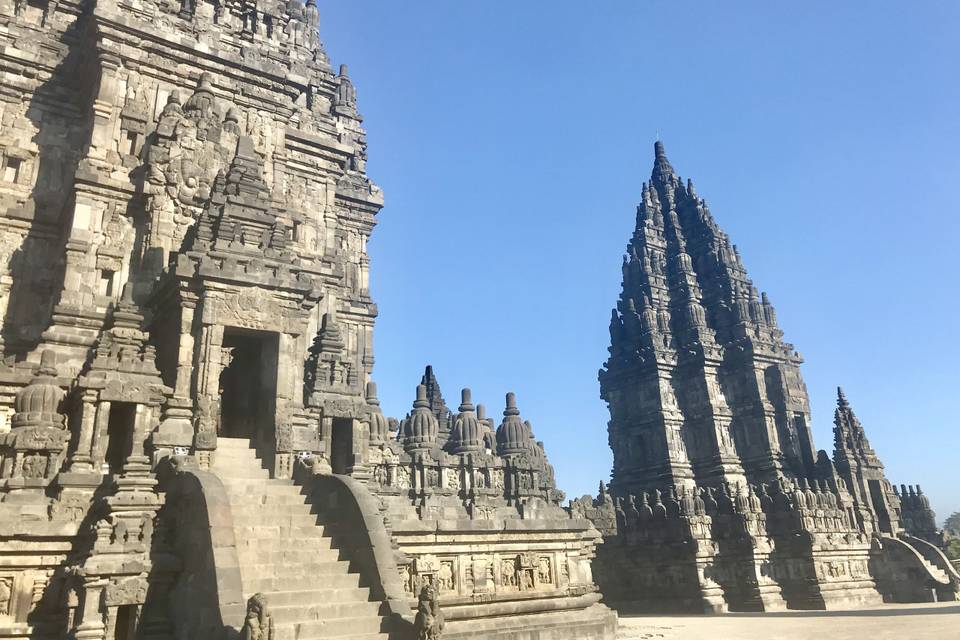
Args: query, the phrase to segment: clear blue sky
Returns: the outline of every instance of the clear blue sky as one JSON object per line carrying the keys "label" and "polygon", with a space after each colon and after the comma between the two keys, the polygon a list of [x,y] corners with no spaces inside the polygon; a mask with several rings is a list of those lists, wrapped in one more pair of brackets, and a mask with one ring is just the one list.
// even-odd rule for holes
{"label": "clear blue sky", "polygon": [[387,203],[370,245],[372,285],[381,313],[375,333],[377,379],[386,413],[400,417],[410,408],[423,365],[433,363],[449,404],[456,406],[462,385],[499,417],[505,391],[512,390],[557,470],[559,484],[571,496],[593,491],[610,470],[605,409],[595,376],[606,356],[608,315],[619,291],[621,255],[632,229],[641,183],[650,176],[653,142],[659,133],[678,172],[693,178],[719,222],[738,245],[756,286],[769,292],[787,337],[807,359],[803,371],[810,392],[816,446],[831,450],[835,386],[842,384],[894,483],[921,483],[942,518],[960,508],[960,377],[957,194],[960,132],[960,6],[959,2],[751,2],[420,0],[413,2],[321,2],[321,35],[334,64],[349,63],[369,135],[369,175],[385,189]]}

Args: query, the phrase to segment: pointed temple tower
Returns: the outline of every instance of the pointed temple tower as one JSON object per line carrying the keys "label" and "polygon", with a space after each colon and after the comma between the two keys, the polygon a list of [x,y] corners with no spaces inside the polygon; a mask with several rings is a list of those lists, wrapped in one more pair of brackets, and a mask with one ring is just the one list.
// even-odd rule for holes
{"label": "pointed temple tower", "polygon": [[637,224],[623,260],[623,290],[611,319],[611,354],[600,376],[601,394],[611,408],[610,442],[614,452],[613,492],[620,493],[650,489],[669,483],[683,485],[774,481],[785,475],[795,477],[813,474],[816,459],[810,434],[808,397],[799,370],[800,358],[777,325],[776,314],[765,293],[759,294],[746,272],[736,247],[718,226],[704,200],[697,196],[692,181],[682,182],[665,156],[663,144],[657,141],[654,169],[637,212]]}
{"label": "pointed temple tower", "polygon": [[911,576],[915,585],[926,580],[951,598],[960,582],[935,545],[928,504],[911,488],[911,535],[901,527],[901,503],[841,391],[836,418],[836,451],[833,462],[812,444],[808,395],[799,368],[802,360],[778,326],[776,313],[766,293],[760,293],[749,278],[736,246],[721,229],[691,181],[680,179],[658,140],[650,182],[643,185],[634,231],[623,259],[623,289],[611,316],[609,357],[599,374],[601,393],[609,408],[608,435],[614,458],[609,494],[575,502],[572,508],[591,517],[606,535],[594,571],[606,599],[625,610],[771,610],[781,608],[823,608],[890,599],[923,599],[922,587],[909,592],[896,586]]}

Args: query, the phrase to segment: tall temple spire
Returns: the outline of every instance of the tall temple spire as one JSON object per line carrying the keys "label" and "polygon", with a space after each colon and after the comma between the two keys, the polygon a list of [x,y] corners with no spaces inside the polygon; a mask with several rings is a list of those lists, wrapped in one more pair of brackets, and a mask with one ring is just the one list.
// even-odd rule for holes
{"label": "tall temple spire", "polygon": [[834,419],[834,432],[837,455],[842,455],[866,459],[870,459],[870,464],[881,465],[867,438],[865,430],[853,410],[842,388],[838,386],[837,390],[838,396]]}
{"label": "tall temple spire", "polygon": [[629,241],[622,266],[623,286],[619,301],[611,316],[611,355],[600,374],[601,393],[611,408],[610,440],[615,452],[612,491],[653,489],[663,483],[688,484],[695,475],[717,485],[752,480],[772,481],[784,475],[799,477],[809,474],[815,466],[807,398],[794,348],[783,341],[769,297],[761,296],[746,274],[739,255],[689,181],[681,181],[666,155],[663,141],[655,141],[652,179],[642,190],[635,231]]}

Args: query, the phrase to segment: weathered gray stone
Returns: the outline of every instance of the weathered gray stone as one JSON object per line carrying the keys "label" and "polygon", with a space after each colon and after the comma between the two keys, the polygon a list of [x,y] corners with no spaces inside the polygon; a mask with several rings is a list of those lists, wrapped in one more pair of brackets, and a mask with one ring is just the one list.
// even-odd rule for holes
{"label": "weathered gray stone", "polygon": [[[367,244],[384,201],[381,191],[366,175],[367,149],[356,89],[345,64],[335,74],[320,40],[317,2],[267,4],[237,0],[24,1],[0,2],[0,37],[6,72],[0,104],[0,347],[0,553],[17,560],[0,567],[1,627],[25,625],[31,638],[102,639],[236,636],[276,640],[411,634],[418,593],[430,584],[455,636],[612,639],[616,616],[599,604],[589,565],[599,536],[588,522],[568,517],[543,448],[511,400],[499,431],[466,393],[456,415],[445,406],[436,377],[428,368],[413,413],[401,424],[383,415],[372,379],[375,305],[370,295]],[[342,478],[335,505],[310,487],[333,486],[311,474]],[[308,488],[309,506],[292,482],[295,471]]]}
{"label": "weathered gray stone", "polygon": [[940,539],[929,507],[917,489],[896,494],[842,391],[837,405],[834,460],[813,448],[806,389],[799,370],[801,358],[782,338],[773,306],[748,278],[739,254],[689,180],[684,184],[667,159],[661,142],[657,142],[651,182],[644,185],[635,229],[623,260],[623,290],[610,322],[611,354],[600,373],[601,394],[610,408],[609,439],[615,459],[609,492],[603,485],[597,499],[586,497],[572,502],[571,513],[592,519],[605,536],[593,569],[605,598],[622,610],[693,611],[816,609],[865,604],[902,597],[930,598],[933,583],[942,597],[957,598],[960,578],[935,546],[908,536],[908,531],[933,543]]}

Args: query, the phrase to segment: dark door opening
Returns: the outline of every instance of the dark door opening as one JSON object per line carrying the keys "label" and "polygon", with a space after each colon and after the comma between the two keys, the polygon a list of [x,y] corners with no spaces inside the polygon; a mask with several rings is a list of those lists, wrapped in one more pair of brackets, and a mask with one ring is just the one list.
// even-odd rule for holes
{"label": "dark door opening", "polygon": [[259,448],[264,446],[273,451],[274,437],[279,339],[277,334],[234,328],[226,328],[223,343],[225,361],[220,380],[220,412],[219,435],[236,438],[248,438]]}
{"label": "dark door opening", "polygon": [[105,459],[111,474],[122,474],[125,462],[132,452],[133,434],[135,425],[137,405],[132,403],[112,402],[110,406],[107,431],[108,440]]}
{"label": "dark door opening", "polygon": [[333,473],[348,475],[352,469],[353,465],[353,420],[334,417],[332,424],[331,441],[331,466]]}
{"label": "dark door opening", "polygon": [[889,514],[880,481],[876,480],[868,480],[868,486],[874,511],[877,516],[877,525],[880,530],[885,533],[893,533]]}
{"label": "dark door opening", "polygon": [[114,630],[114,640],[134,640],[135,636],[136,614],[137,605],[122,605],[117,608],[116,620]]}

